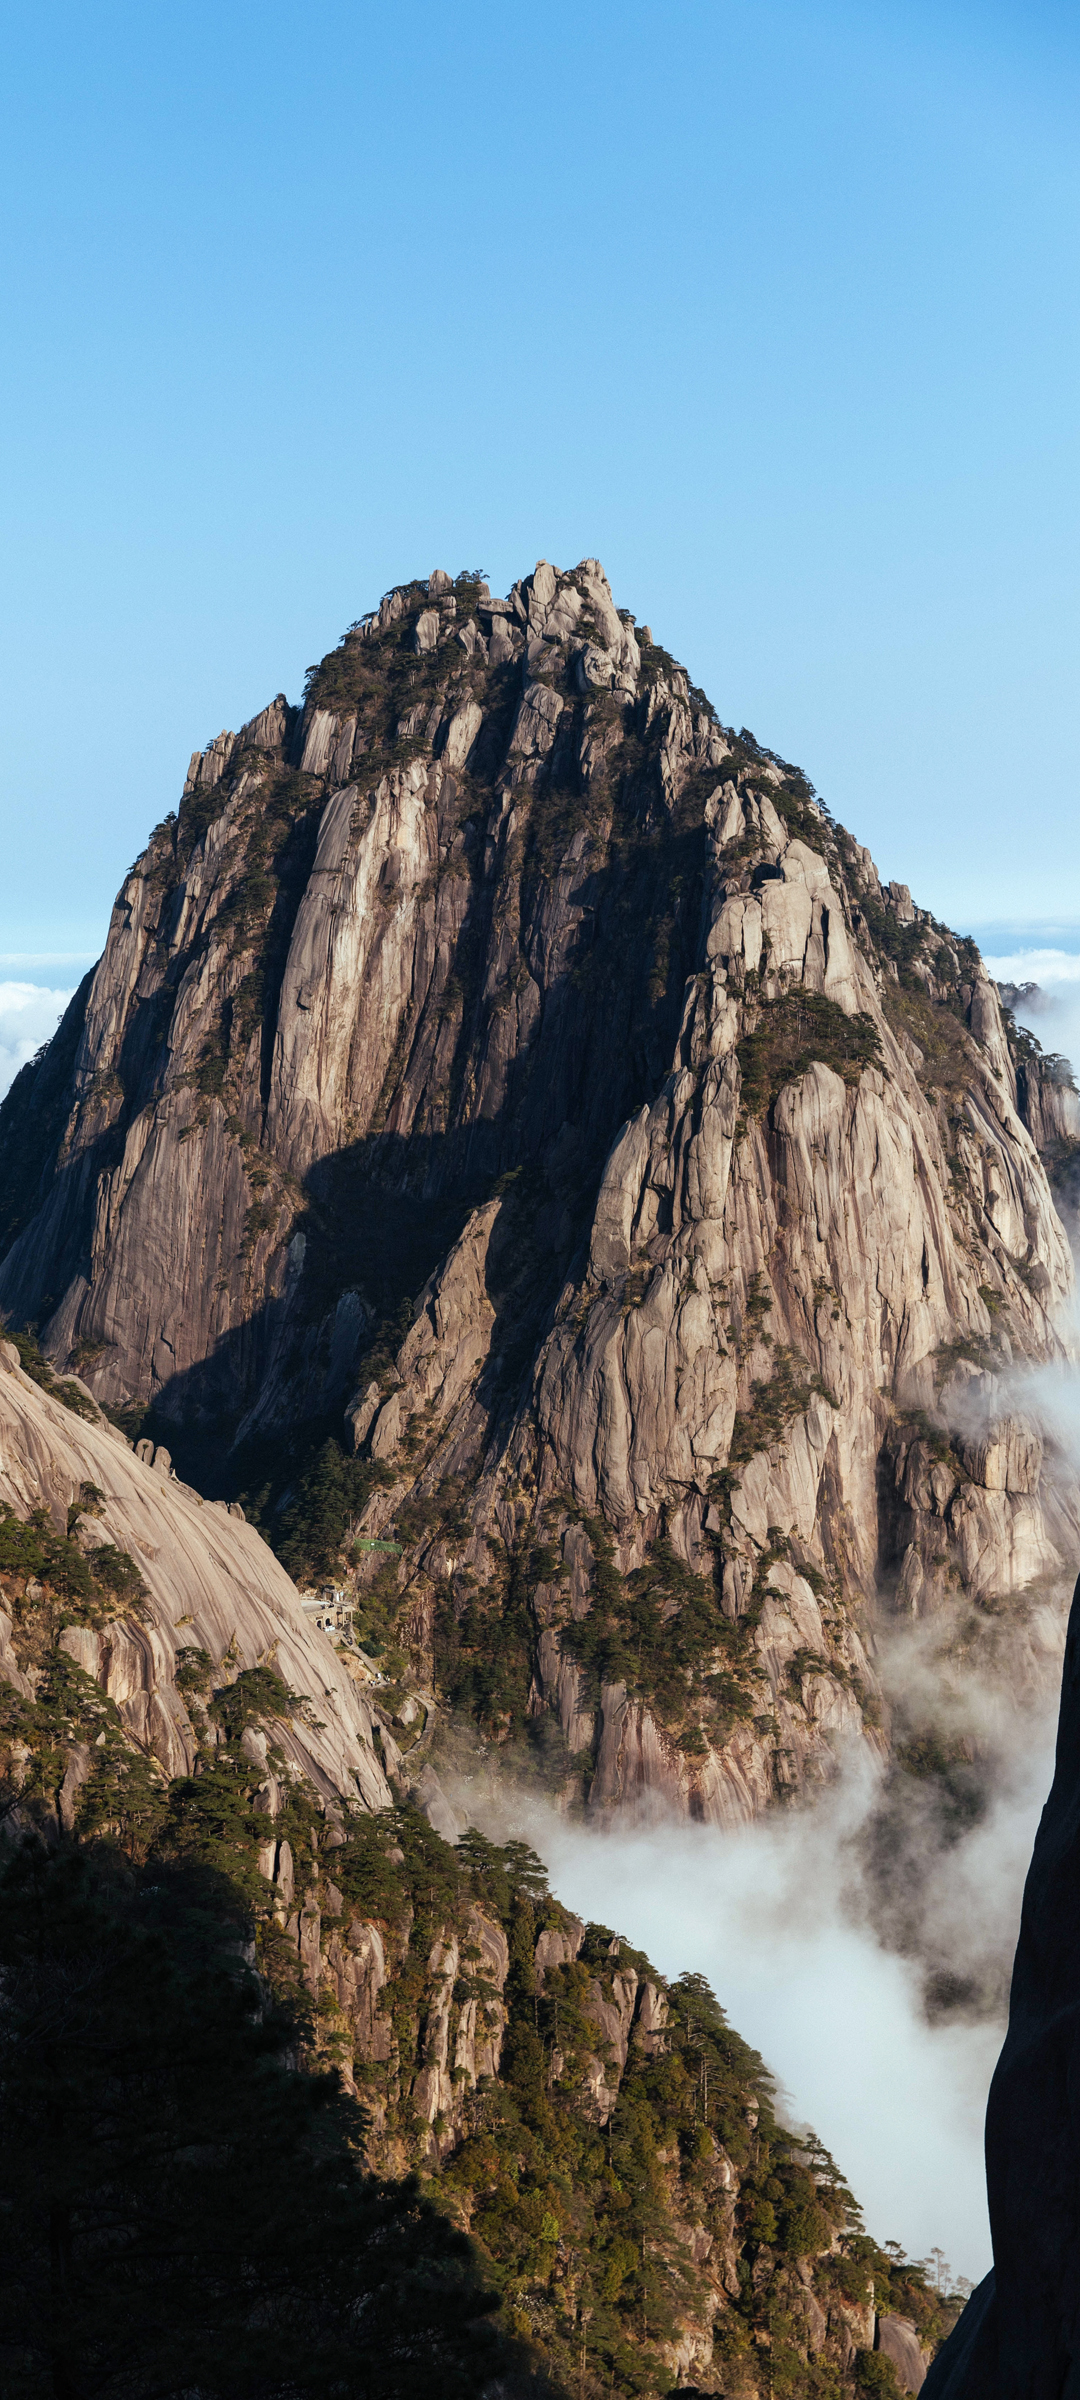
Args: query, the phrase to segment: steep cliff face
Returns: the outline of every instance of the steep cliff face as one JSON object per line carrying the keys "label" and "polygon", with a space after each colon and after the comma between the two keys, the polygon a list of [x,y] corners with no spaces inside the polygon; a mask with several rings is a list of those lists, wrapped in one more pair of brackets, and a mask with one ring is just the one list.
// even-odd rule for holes
{"label": "steep cliff face", "polygon": [[566,575],[543,563],[502,602],[468,576],[395,590],[316,670],[302,712],[280,701],[194,759],[178,817],[159,827],[118,901],[104,959],[42,1062],[19,1078],[5,1106],[2,1304],[113,1408],[137,1406],[208,1488],[253,1492],[272,1535],[293,1505],[298,1434],[335,1432],[360,1461],[356,1523],[401,1543],[397,1566],[353,1553],[372,1630],[499,1738],[526,1733],[595,1806],[652,1796],[726,1823],[831,1770],[839,1738],[882,1740],[867,1610],[879,1596],[912,1613],[1054,1588],[1080,1527],[1072,1483],[1009,1396],[1013,1366],[1053,1355],[1072,1262],[1031,1130],[1038,1054],[1018,1043],[974,949],[937,925],[831,820],[800,773],[722,724],[682,670],[614,605],[601,568],[591,560]]}
{"label": "steep cliff face", "polygon": [[1075,1151],[1080,1139],[1080,1097],[1069,1061],[1059,1053],[1047,1053],[1017,1015],[1042,1014],[1052,1005],[1036,984],[1001,983],[997,988],[1009,1025],[1010,1039],[1017,1067],[1018,1106],[1041,1152],[1056,1155]]}
{"label": "steep cliff face", "polygon": [[318,1924],[306,1969],[329,2043],[337,2042],[368,2115],[372,2162],[396,2173],[417,2162],[435,2175],[443,2206],[484,2246],[515,2329],[533,2340],[571,2387],[655,2390],[671,2379],[735,2398],[783,2388],[825,2395],[864,2389],[872,2352],[897,2360],[900,2390],[916,2390],[956,2304],[937,2302],[920,2270],[890,2261],[861,2231],[840,2177],[813,2137],[797,2139],[778,2125],[762,2064],[730,2030],[699,1977],[668,1983],[625,1940],[570,1915],[547,1893],[537,1860],[516,1844],[500,1851],[471,1834],[454,1853],[424,1828],[401,1821],[358,1829],[315,1873],[308,1904]]}
{"label": "steep cliff face", "polygon": [[[193,1774],[207,1728],[196,1697],[253,1674],[308,1703],[273,1720],[286,1769],[336,1804],[350,1795],[371,1810],[391,1802],[370,1708],[329,1644],[305,1619],[295,1588],[268,1547],[237,1510],[206,1502],[176,1479],[164,1450],[140,1458],[75,1384],[56,1397],[23,1371],[14,1345],[0,1341],[0,1678],[29,1708],[16,1716],[13,1735],[29,1762],[49,1755],[56,1773],[40,1789],[59,1822],[73,1824],[84,1783],[104,1780],[117,1763],[104,1734],[96,1757],[97,1720],[114,1722],[96,1695],[111,1702],[121,1751],[131,1746],[161,1782]],[[56,1696],[56,1725],[48,1728],[38,1703],[55,1669],[71,1691]]]}

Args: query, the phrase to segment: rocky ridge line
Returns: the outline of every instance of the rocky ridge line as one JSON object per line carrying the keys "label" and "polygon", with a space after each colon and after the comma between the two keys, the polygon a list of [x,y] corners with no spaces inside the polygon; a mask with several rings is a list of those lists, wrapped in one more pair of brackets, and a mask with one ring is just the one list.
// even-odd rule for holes
{"label": "rocky ridge line", "polygon": [[[1058,1312],[1073,1287],[1069,1250],[1028,1125],[1051,1104],[972,948],[935,924],[824,811],[802,775],[720,721],[680,667],[615,606],[597,561],[562,575],[544,561],[501,602],[476,577],[400,587],[316,669],[301,713],[278,701],[193,760],[179,817],[159,828],[118,902],[104,960],[45,1059],[14,1086],[5,1121],[22,1166],[10,1185],[0,1297],[112,1406],[145,1405],[175,1445],[231,1441],[243,1488],[298,1424],[337,1425],[370,1471],[363,1532],[402,1537],[400,1567],[359,1554],[353,1571],[373,1627],[495,1738],[553,1736],[565,1780],[597,1805],[663,1801],[727,1824],[832,1771],[839,1741],[886,1738],[873,1664],[873,1610],[984,1609],[1055,1601],[1080,1522],[1072,1480],[1010,1395],[1015,1366],[1059,1355]],[[405,1340],[387,1330],[424,1285]]]}

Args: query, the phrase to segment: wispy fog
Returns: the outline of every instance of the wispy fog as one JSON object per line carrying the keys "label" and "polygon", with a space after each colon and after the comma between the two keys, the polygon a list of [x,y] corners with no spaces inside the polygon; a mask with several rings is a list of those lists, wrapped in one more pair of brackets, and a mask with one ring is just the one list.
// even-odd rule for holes
{"label": "wispy fog", "polygon": [[[919,1621],[887,1619],[879,1625],[877,1663],[890,1711],[896,1754],[887,1766],[859,1745],[839,1759],[836,1783],[817,1798],[734,1833],[677,1821],[583,1820],[482,1758],[445,1784],[457,1811],[502,1839],[511,1831],[535,1844],[564,1903],[620,1932],[668,1975],[690,1968],[706,1974],[734,2025],[761,2053],[778,2080],[792,2122],[813,2125],[847,2175],[872,2232],[921,2257],[940,2246],[955,2271],[977,2280],[990,2262],[982,2141],[986,2091],[1003,2035],[1024,1878],[1052,1773],[1060,1668],[1075,1561],[1064,1556],[1060,1578],[988,1612],[958,1600]],[[1065,1367],[1026,1375],[999,1397],[1002,1407],[1024,1410],[1069,1457],[1080,1457],[1080,1376]]]}
{"label": "wispy fog", "polygon": [[0,1097],[6,1091],[19,1069],[51,1036],[71,996],[70,989],[53,989],[25,981],[0,979]]}
{"label": "wispy fog", "polygon": [[[497,1793],[485,1778],[451,1790],[457,1807],[492,1834],[528,1838],[548,1864],[553,1887],[566,1905],[620,1932],[671,1977],[688,1967],[706,1974],[735,2027],[757,2048],[780,2083],[784,2111],[795,2125],[811,2124],[838,2160],[877,2239],[896,2239],[915,2257],[940,2246],[956,2271],[977,2280],[991,2262],[981,2140],[986,2093],[1003,2032],[1003,2016],[927,2018],[927,1956],[902,1956],[889,1946],[867,1857],[879,1834],[885,1779],[866,1757],[849,1757],[835,1786],[809,1807],[786,1811],[735,1833],[679,1822],[581,1824],[534,1795]],[[948,1959],[959,1980],[983,1973],[1007,1977],[1031,1844],[1052,1771],[1052,1713],[1044,1708],[1028,1718],[1006,1777],[981,1822],[946,1855],[928,1841],[925,1936],[933,1968]],[[897,1832],[902,1866],[918,1838],[917,1814]]]}

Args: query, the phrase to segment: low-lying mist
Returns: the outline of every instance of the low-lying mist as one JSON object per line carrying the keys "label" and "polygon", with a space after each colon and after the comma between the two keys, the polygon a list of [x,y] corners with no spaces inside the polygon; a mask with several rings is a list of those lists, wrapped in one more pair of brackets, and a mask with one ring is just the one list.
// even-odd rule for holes
{"label": "low-lying mist", "polygon": [[[1050,1782],[1070,1577],[1051,1593],[1022,1595],[988,1619],[958,1603],[923,1620],[879,1625],[877,1663],[890,1709],[895,1749],[888,1763],[860,1744],[840,1758],[835,1782],[816,1796],[733,1832],[666,1816],[589,1819],[479,1757],[443,1781],[456,1810],[494,1838],[527,1838],[546,1862],[554,1891],[570,1908],[621,1933],[669,1976],[688,1968],[705,1974],[737,2030],[764,2055],[792,2123],[812,2126],[836,2158],[878,2240],[895,2239],[917,2258],[939,2247],[957,2273],[977,2280],[991,2263],[981,2141],[987,2089],[1004,2032],[1012,1957],[1034,1834]],[[1075,1378],[1057,1377],[1059,1429],[1067,1404],[1080,1410]],[[1029,1378],[1024,1395],[1030,1412],[1042,1397]]]}
{"label": "low-lying mist", "polygon": [[[955,2270],[977,2281],[991,2261],[981,2145],[986,2093],[1004,2029],[1004,1996],[1032,1839],[1052,1773],[1052,1713],[1047,1709],[1026,1715],[1007,1776],[979,1821],[942,1853],[932,1836],[922,1908],[925,1950],[905,1957],[890,1948],[866,1851],[877,1841],[886,1778],[865,1754],[847,1759],[835,1784],[814,1802],[731,1832],[677,1820],[581,1822],[525,1787],[496,1791],[483,1774],[450,1788],[455,1807],[494,1838],[527,1838],[545,1860],[555,1893],[572,1909],[621,1933],[670,1977],[688,1968],[705,1974],[734,2025],[766,2058],[792,2124],[813,2126],[843,2170],[877,2239],[896,2239],[914,2257],[941,2247]],[[934,1975],[995,1984],[997,2005],[984,2013],[927,2013],[928,1966]],[[925,1824],[917,1804],[899,1818],[898,1848],[906,1872]]]}

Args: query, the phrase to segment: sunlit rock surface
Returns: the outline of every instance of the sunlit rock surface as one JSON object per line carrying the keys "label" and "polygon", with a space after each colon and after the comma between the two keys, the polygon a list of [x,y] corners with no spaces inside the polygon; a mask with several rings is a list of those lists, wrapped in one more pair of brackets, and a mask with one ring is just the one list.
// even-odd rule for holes
{"label": "sunlit rock surface", "polygon": [[[149,1404],[194,1481],[237,1491],[257,1446],[326,1424],[383,1472],[364,1530],[391,1534],[405,1505],[398,1630],[423,1681],[453,1698],[460,1660],[516,1647],[490,1728],[502,1740],[544,1720],[559,1730],[568,1781],[596,1806],[669,1806],[727,1825],[831,1774],[844,1741],[886,1742],[869,1611],[880,1600],[906,1615],[1057,1593],[1080,1538],[1076,1488],[1011,1394],[1014,1371],[1059,1356],[1072,1261],[1036,1143],[1062,1115],[1033,1044],[1009,1025],[973,945],[948,934],[828,816],[801,774],[722,722],[682,669],[617,607],[597,561],[563,573],[544,561],[502,601],[472,576],[401,586],[321,664],[302,710],[277,701],[193,758],[179,815],[160,826],[122,889],[103,956],[43,1059],[20,1076],[4,1108],[0,1304],[114,1407]],[[611,1594],[633,1577],[652,1630],[643,1645]]]}
{"label": "sunlit rock surface", "polygon": [[[23,1374],[13,1345],[0,1342],[0,1498],[24,1521],[42,1505],[60,1532],[86,1484],[102,1494],[91,1530],[133,1558],[146,1592],[144,1614],[95,1627],[72,1625],[60,1634],[60,1645],[114,1700],[127,1733],[170,1777],[191,1772],[199,1745],[175,1677],[178,1658],[185,1649],[204,1649],[225,1681],[245,1668],[268,1663],[311,1707],[275,1725],[274,1739],[286,1758],[324,1797],[352,1797],[374,1810],[392,1798],[373,1742],[371,1713],[328,1641],[308,1623],[289,1577],[256,1531],[221,1504],[206,1503],[169,1473],[139,1457],[105,1420],[85,1421]],[[26,1689],[15,1661],[0,1642],[0,1677]]]}

